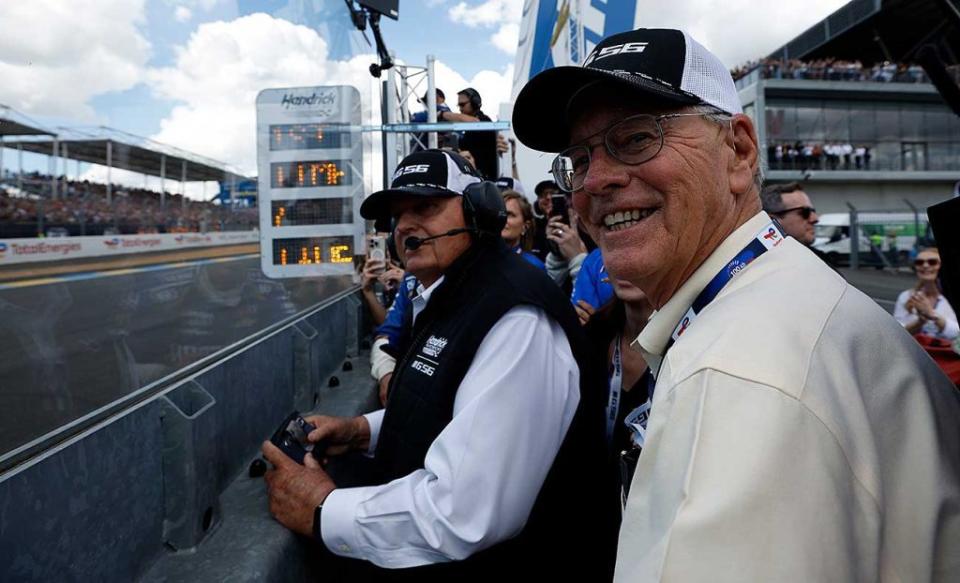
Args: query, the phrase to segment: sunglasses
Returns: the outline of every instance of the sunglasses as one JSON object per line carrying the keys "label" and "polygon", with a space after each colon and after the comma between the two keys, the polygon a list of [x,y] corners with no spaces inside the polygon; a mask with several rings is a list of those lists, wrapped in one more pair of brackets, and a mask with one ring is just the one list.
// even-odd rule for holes
{"label": "sunglasses", "polygon": [[923,259],[919,258],[914,260],[914,266],[920,267],[926,265],[931,267],[935,267],[940,265],[940,259],[934,258]]}
{"label": "sunglasses", "polygon": [[805,206],[801,206],[783,210],[774,214],[778,216],[782,216],[786,214],[791,212],[798,211],[801,217],[805,220],[809,219],[812,214],[816,213],[816,209],[813,207]]}

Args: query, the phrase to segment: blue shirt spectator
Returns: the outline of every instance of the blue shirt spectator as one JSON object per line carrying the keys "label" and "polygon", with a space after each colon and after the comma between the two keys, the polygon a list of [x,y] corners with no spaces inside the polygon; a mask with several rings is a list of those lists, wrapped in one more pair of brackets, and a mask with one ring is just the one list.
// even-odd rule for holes
{"label": "blue shirt spectator", "polygon": [[[417,112],[411,115],[410,121],[413,123],[427,123],[427,111],[425,110],[423,111]],[[449,107],[445,104],[437,104],[437,110],[438,112],[442,111],[447,112],[451,111]]]}
{"label": "blue shirt spectator", "polygon": [[571,300],[575,306],[579,300],[584,300],[595,309],[600,308],[614,296],[613,288],[604,264],[600,249],[596,248],[584,259],[575,282]]}
{"label": "blue shirt spectator", "polygon": [[544,263],[535,255],[529,252],[523,251],[519,245],[513,248],[514,252],[522,257],[526,261],[532,265],[546,272],[546,267]]}
{"label": "blue shirt spectator", "polygon": [[405,323],[413,320],[408,316],[412,311],[412,296],[417,288],[419,282],[412,274],[406,273],[393,302],[387,312],[384,322],[375,331],[374,337],[385,336],[390,344],[396,347],[403,335],[403,330]]}

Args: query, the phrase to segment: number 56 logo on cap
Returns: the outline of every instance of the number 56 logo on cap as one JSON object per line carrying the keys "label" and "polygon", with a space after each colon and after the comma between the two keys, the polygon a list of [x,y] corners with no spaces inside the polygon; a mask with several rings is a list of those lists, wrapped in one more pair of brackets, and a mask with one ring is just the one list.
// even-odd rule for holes
{"label": "number 56 logo on cap", "polygon": [[647,42],[632,42],[604,47],[598,51],[595,51],[588,57],[583,66],[585,67],[597,60],[616,55],[628,53],[643,53],[649,43]]}

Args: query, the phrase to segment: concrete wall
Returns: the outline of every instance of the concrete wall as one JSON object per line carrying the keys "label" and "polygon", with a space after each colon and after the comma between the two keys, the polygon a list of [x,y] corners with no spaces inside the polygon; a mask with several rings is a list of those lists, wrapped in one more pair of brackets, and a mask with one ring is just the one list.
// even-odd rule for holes
{"label": "concrete wall", "polygon": [[[153,565],[150,580],[207,580],[260,581],[282,553],[289,553],[296,539],[267,516],[262,480],[239,480],[262,443],[289,412],[344,400],[343,389],[329,388],[328,376],[340,373],[344,359],[357,353],[358,297],[346,295],[301,320],[250,344],[208,368],[167,388],[139,405],[77,435],[0,476],[0,581],[135,581],[143,578]],[[215,531],[233,533],[251,547],[272,540],[275,547],[260,545],[260,553],[250,553],[246,564],[228,564],[214,556],[203,556],[211,572],[191,563],[191,574],[169,575],[184,557],[200,556]],[[225,492],[239,482],[238,488],[251,490],[247,497],[225,497]],[[358,389],[373,388],[367,371],[358,371]],[[274,580],[296,579],[296,575],[280,569]],[[236,529],[223,527],[233,519]],[[247,512],[248,523],[237,517]],[[295,560],[290,568],[302,569]]]}
{"label": "concrete wall", "polygon": [[810,196],[814,205],[820,213],[841,212],[849,212],[848,202],[859,209],[868,210],[905,210],[909,209],[904,199],[921,209],[953,197],[954,182],[882,182],[860,183],[811,180],[803,183],[805,190]]}

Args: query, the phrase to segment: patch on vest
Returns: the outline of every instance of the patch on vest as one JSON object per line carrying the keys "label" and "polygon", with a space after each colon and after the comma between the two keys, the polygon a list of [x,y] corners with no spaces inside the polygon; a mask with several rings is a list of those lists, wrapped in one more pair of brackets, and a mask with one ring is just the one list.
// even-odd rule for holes
{"label": "patch on vest", "polygon": [[433,376],[439,363],[439,362],[433,359],[437,359],[448,343],[448,339],[431,335],[421,349],[421,354],[417,354],[411,364],[411,368],[428,376]]}
{"label": "patch on vest", "polygon": [[432,377],[436,369],[435,365],[428,364],[418,359],[414,359],[411,364],[411,368],[420,372],[428,376]]}
{"label": "patch on vest", "polygon": [[423,354],[433,358],[438,358],[440,354],[449,341],[446,338],[438,337],[431,335],[422,349]]}

